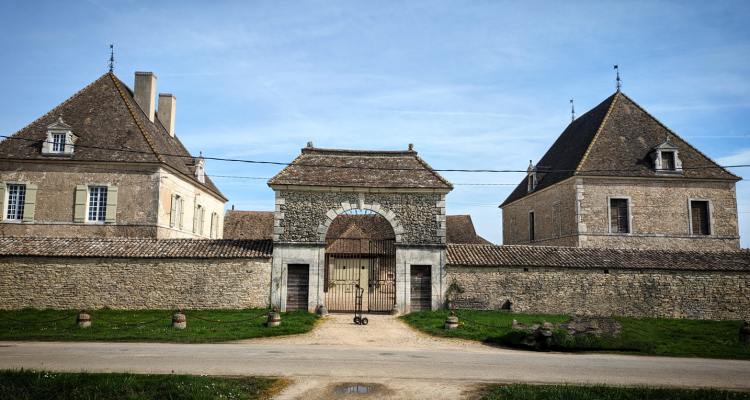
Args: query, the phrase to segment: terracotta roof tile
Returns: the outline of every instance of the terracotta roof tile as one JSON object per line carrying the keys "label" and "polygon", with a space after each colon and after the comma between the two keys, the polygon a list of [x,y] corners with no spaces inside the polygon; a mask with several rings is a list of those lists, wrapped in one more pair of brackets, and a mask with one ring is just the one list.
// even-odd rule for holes
{"label": "terracotta roof tile", "polygon": [[750,271],[750,250],[720,252],[702,251],[652,250],[630,249],[609,249],[508,245],[489,245],[447,244],[447,263],[453,265],[500,267],[521,266],[545,267],[588,268],[702,270],[717,270]]}
{"label": "terracotta roof tile", "polygon": [[446,239],[447,243],[464,244],[493,244],[476,234],[472,219],[470,215],[448,215],[446,218]]}
{"label": "terracotta roof tile", "polygon": [[61,257],[91,257],[114,258],[130,257],[135,258],[271,258],[273,244],[271,240],[230,240],[224,239],[214,240],[174,239],[127,238],[66,238],[44,237],[0,237],[0,256],[38,256]]}
{"label": "terracotta roof tile", "polygon": [[224,239],[237,239],[250,240],[273,239],[274,212],[253,211],[227,210],[225,214],[223,236]]}

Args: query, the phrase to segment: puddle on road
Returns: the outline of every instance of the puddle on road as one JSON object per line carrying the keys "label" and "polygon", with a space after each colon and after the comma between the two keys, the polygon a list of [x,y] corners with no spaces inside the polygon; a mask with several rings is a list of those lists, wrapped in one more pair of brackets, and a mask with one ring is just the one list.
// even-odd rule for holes
{"label": "puddle on road", "polygon": [[333,391],[334,394],[339,394],[360,393],[368,393],[372,391],[373,390],[371,387],[367,386],[358,385],[354,385],[352,386],[342,387],[338,388]]}

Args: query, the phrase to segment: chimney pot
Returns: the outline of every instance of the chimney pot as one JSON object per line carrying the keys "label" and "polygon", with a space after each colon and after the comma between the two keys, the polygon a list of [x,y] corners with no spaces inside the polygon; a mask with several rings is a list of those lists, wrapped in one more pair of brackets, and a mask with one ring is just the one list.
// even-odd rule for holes
{"label": "chimney pot", "polygon": [[135,72],[134,96],[136,103],[140,106],[151,122],[154,122],[156,95],[156,82],[157,78],[155,74],[151,72]]}
{"label": "chimney pot", "polygon": [[175,133],[174,129],[175,119],[176,98],[173,94],[159,94],[158,107],[158,117],[161,122],[171,137],[174,137]]}

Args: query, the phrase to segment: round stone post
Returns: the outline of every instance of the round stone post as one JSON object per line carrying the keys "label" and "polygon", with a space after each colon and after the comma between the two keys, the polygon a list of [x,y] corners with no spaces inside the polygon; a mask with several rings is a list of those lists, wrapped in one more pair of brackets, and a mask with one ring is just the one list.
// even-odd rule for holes
{"label": "round stone post", "polygon": [[177,309],[177,313],[173,314],[172,319],[172,328],[181,329],[185,329],[186,327],[186,316],[183,314],[181,309]]}
{"label": "round stone post", "polygon": [[91,326],[91,318],[90,314],[88,314],[86,309],[83,309],[78,315],[76,321],[76,325],[81,328],[87,328]]}
{"label": "round stone post", "polygon": [[457,328],[459,324],[458,319],[453,311],[452,310],[450,314],[446,319],[444,328],[450,330],[454,329],[458,329]]}
{"label": "round stone post", "polygon": [[740,328],[739,333],[739,338],[740,342],[750,343],[750,322],[745,322],[744,326]]}
{"label": "round stone post", "polygon": [[319,305],[316,311],[319,316],[326,316],[328,315],[328,311],[326,307],[323,305]]}
{"label": "round stone post", "polygon": [[266,327],[274,327],[280,325],[281,321],[280,315],[277,313],[275,307],[269,314],[267,320]]}

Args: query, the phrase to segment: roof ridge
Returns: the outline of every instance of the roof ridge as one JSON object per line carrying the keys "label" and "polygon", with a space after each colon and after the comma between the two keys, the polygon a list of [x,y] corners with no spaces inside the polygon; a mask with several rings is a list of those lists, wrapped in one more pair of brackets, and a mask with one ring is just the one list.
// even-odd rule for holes
{"label": "roof ridge", "polygon": [[414,157],[430,172],[437,178],[442,182],[447,185],[452,189],[454,189],[454,186],[429,166],[426,162],[422,160],[419,156],[415,155]]}
{"label": "roof ridge", "polygon": [[132,106],[131,106],[118,82],[118,79],[111,70],[108,74],[112,79],[116,87],[137,125],[147,142],[159,161],[165,162],[161,155],[159,153],[149,137],[135,113]]}
{"label": "roof ridge", "polygon": [[665,129],[670,132],[670,134],[675,136],[682,140],[686,144],[693,149],[726,172],[742,180],[743,178],[729,171],[718,163],[695,147],[686,140],[672,130],[663,123],[635,101],[624,93],[620,93],[637,107],[661,126]]}
{"label": "roof ridge", "polygon": [[607,121],[617,101],[617,97],[622,93],[618,90],[615,94],[611,104],[596,133],[594,137],[588,147],[581,160],[573,175],[578,175],[582,166],[590,152],[603,129],[605,124]]}
{"label": "roof ridge", "polygon": [[10,139],[17,134],[24,130],[28,128],[43,118],[47,117],[49,115],[64,105],[70,102],[73,98],[77,97],[80,93],[92,86],[110,73],[105,73],[100,77],[95,80],[88,85],[83,88],[55,107],[51,110],[46,113],[25,126],[11,135],[7,137],[0,142]]}

